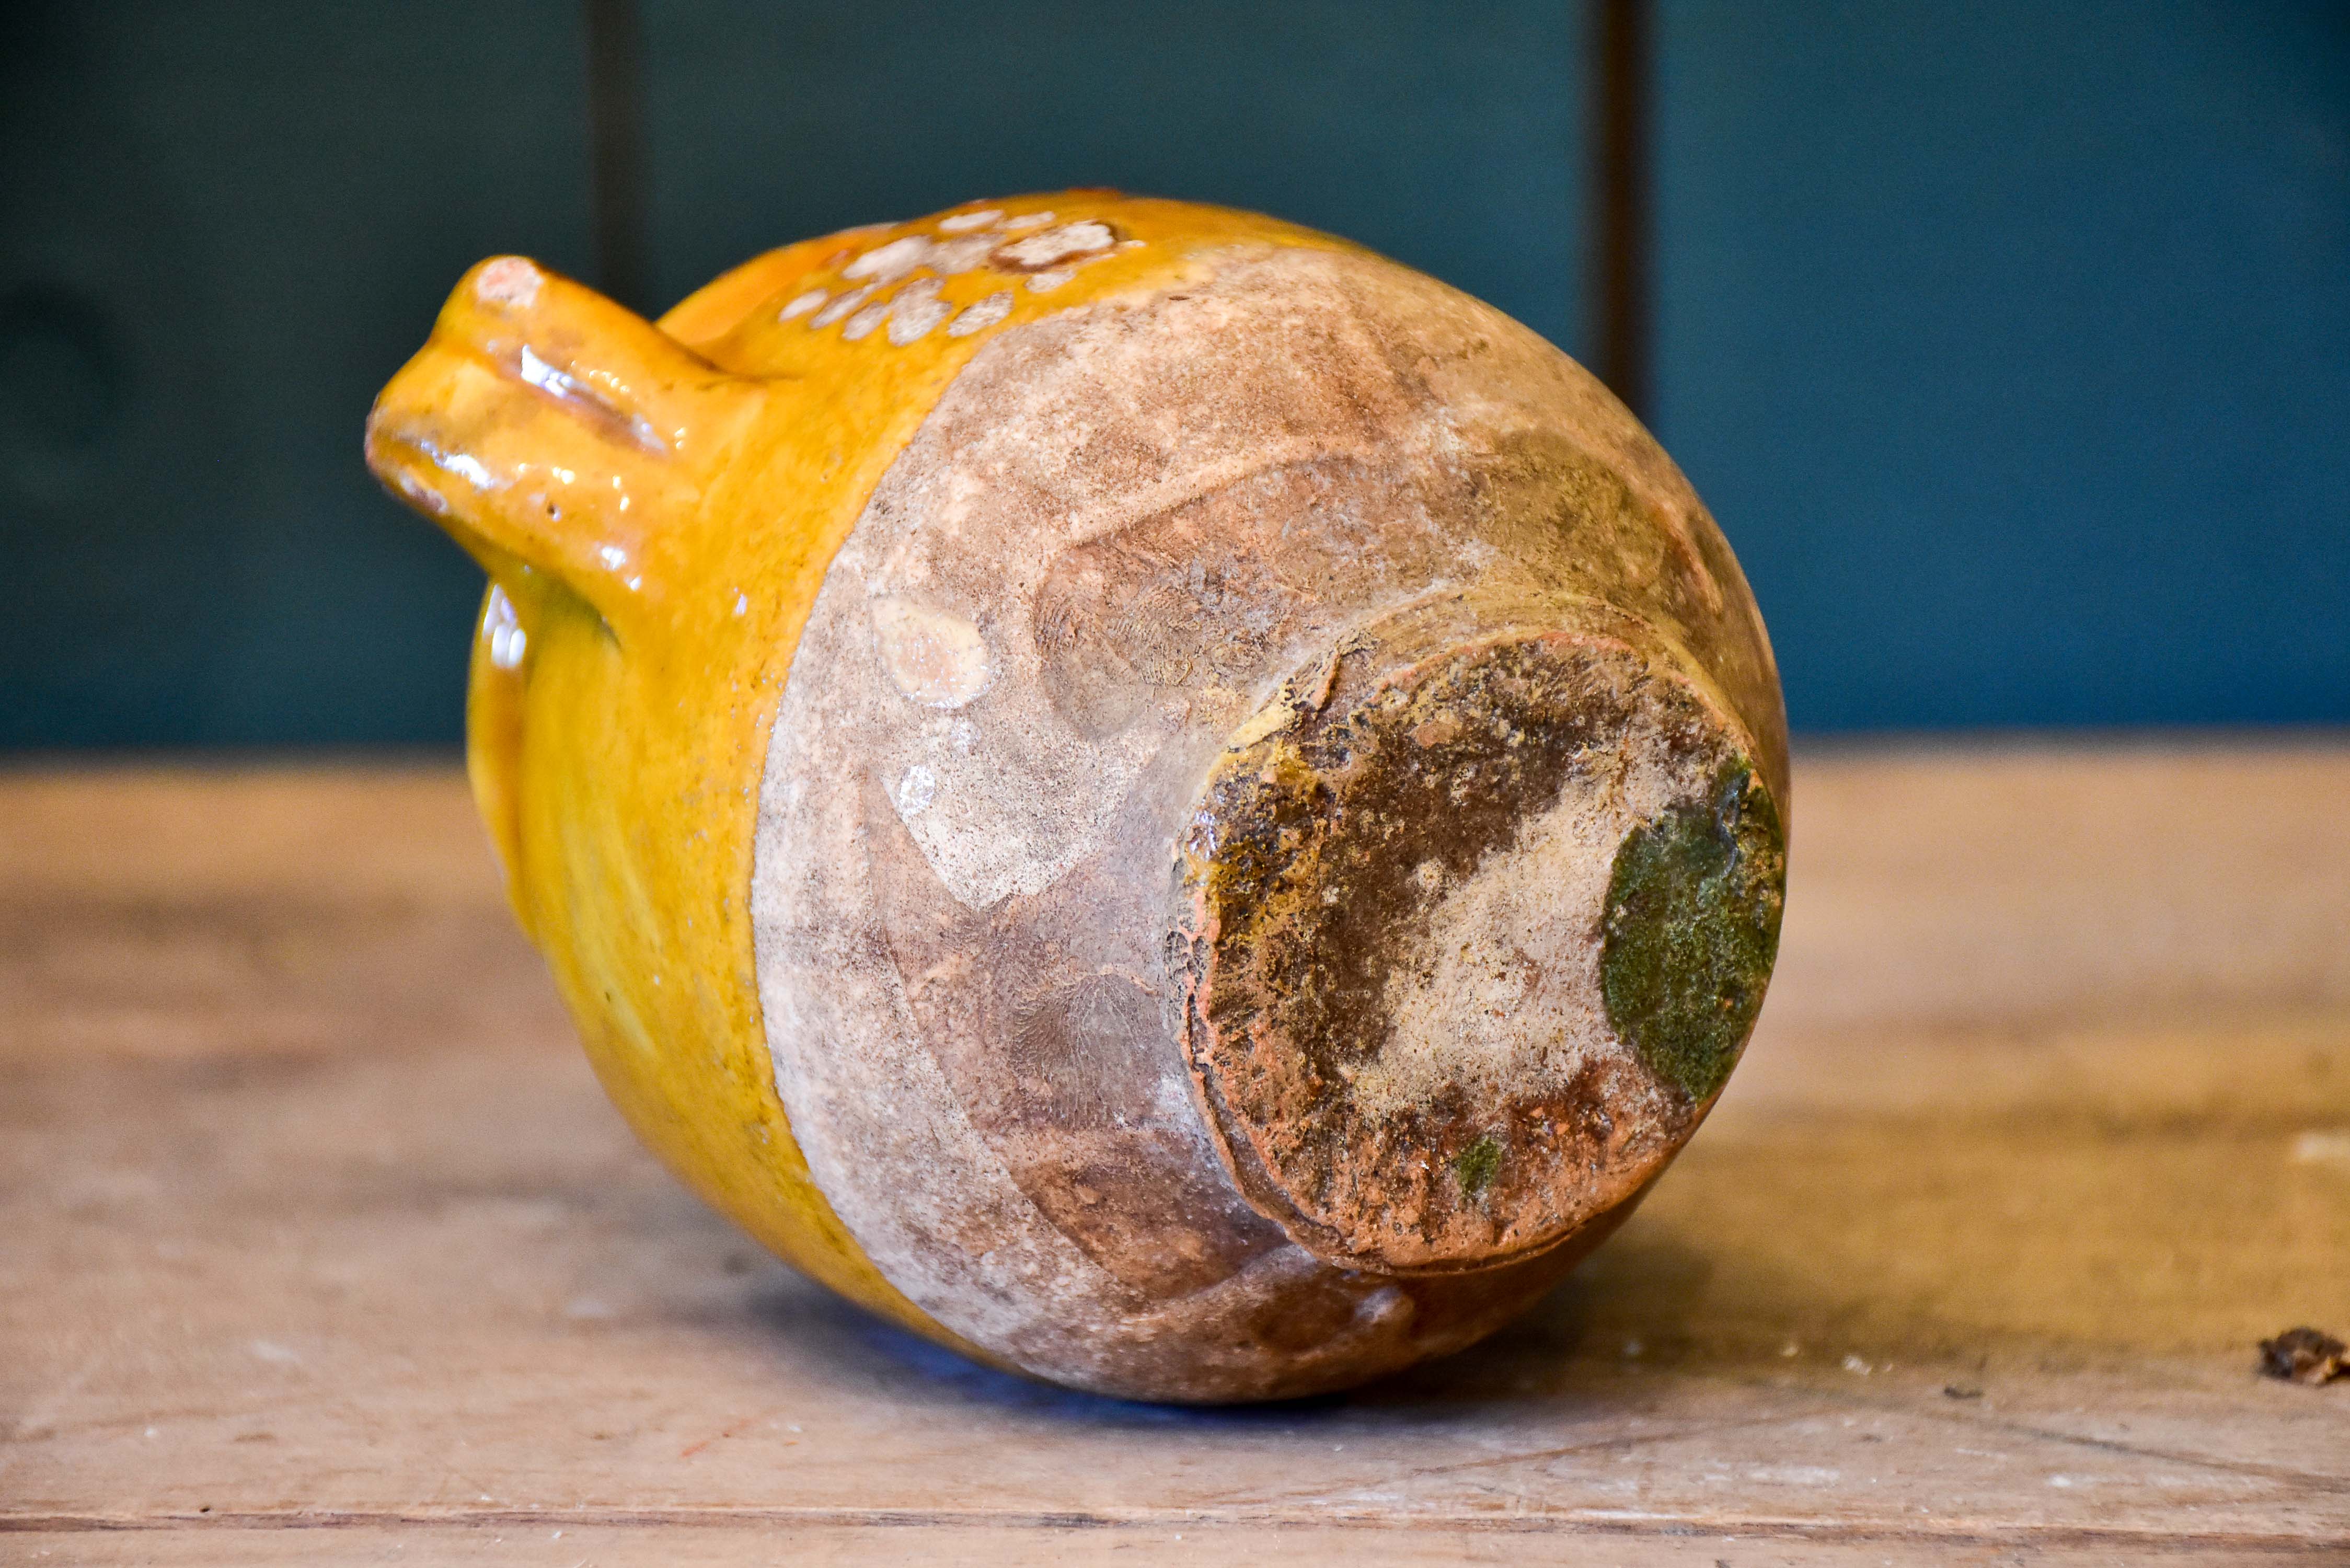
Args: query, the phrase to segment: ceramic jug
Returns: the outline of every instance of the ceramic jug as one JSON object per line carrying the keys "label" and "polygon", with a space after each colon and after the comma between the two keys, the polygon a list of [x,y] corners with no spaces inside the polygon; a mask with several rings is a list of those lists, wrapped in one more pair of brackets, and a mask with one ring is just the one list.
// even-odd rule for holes
{"label": "ceramic jug", "polygon": [[519,256],[475,267],[369,418],[369,462],[486,568],[468,717],[470,773],[522,923],[546,955],[604,1085],[643,1139],[706,1199],[798,1268],[874,1311],[990,1363],[1122,1397],[1221,1402],[1326,1391],[1469,1345],[1524,1310],[1627,1216],[1712,1105],[1753,1023],[1777,946],[1788,792],[1783,710],[1762,622],[1723,536],[1666,454],[1591,375],[1500,311],[1348,243],[1268,219],[1201,205],[1076,192],[985,202],[792,244],[726,274],[652,324]]}

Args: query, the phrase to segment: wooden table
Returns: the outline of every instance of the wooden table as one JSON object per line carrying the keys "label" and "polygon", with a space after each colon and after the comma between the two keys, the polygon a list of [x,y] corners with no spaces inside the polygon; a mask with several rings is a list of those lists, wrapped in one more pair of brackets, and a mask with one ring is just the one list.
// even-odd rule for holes
{"label": "wooden table", "polygon": [[2350,741],[1810,752],[1800,764],[1785,953],[1759,1038],[1720,1111],[1635,1221],[1532,1320],[1481,1350],[1349,1398],[1211,1413],[1109,1404],[983,1371],[861,1317],[761,1256],[639,1154],[593,1085],[536,961],[508,922],[458,776],[448,767],[24,771],[0,775],[0,1562],[658,1563],[1405,1561],[1712,1564],[2350,1561],[2350,1381],[2314,1389],[2255,1376],[2255,1340],[2302,1321],[2350,1332]]}

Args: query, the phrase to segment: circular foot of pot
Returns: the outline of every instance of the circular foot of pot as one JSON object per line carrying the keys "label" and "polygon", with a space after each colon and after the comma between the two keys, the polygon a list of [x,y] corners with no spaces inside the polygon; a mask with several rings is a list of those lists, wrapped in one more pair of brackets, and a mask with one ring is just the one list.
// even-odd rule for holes
{"label": "circular foot of pot", "polygon": [[1734,722],[1683,674],[1617,638],[1456,610],[1368,628],[1300,673],[1232,737],[1197,798],[1181,849],[1175,966],[1184,1002],[1184,1049],[1221,1151],[1244,1195],[1299,1242],[1329,1261],[1392,1273],[1485,1268],[1552,1247],[1639,1189],[1683,1142],[1721,1085],[1752,1028],[1775,951],[1784,877],[1781,819]]}

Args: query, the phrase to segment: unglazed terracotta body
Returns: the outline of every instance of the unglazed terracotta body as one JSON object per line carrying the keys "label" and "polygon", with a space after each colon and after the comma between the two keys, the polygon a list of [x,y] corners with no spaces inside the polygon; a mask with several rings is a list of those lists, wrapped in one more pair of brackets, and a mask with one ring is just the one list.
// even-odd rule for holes
{"label": "unglazed terracotta body", "polygon": [[1532,1303],[1624,1217],[1708,1109],[1751,1027],[1776,944],[1786,794],[1784,722],[1766,637],[1731,555],[1684,479],[1618,403],[1565,356],[1487,306],[1336,239],[1217,208],[1067,192],[790,245],[713,282],[653,326],[518,257],[477,267],[370,418],[369,462],[473,550],[493,577],[473,660],[472,774],[524,924],[544,950],[612,1098],[671,1167],[771,1248],[853,1300],[983,1359],[1115,1395],[1206,1401],[1281,1397],[1341,1386],[1473,1342]]}

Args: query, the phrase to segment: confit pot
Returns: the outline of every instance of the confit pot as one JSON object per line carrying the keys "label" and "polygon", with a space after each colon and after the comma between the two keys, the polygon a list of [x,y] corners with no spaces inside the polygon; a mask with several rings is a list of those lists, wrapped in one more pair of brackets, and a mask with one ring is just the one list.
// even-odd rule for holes
{"label": "confit pot", "polygon": [[1623,1220],[1710,1109],[1752,1028],[1776,951],[1788,794],[1783,710],[1762,622],[1727,544],[1679,472],[1622,406],[1569,358],[1489,306],[1344,241],[1235,211],[1087,191],[991,202],[795,244],[743,265],[650,323],[519,256],[476,266],[369,417],[369,464],[487,569],[468,709],[470,773],[523,926],[546,955],[605,1087],[645,1142],[711,1202],[794,1265],[868,1308],[987,1362],[1120,1397],[1221,1402],[1327,1391],[1471,1344],[1523,1311]]}

